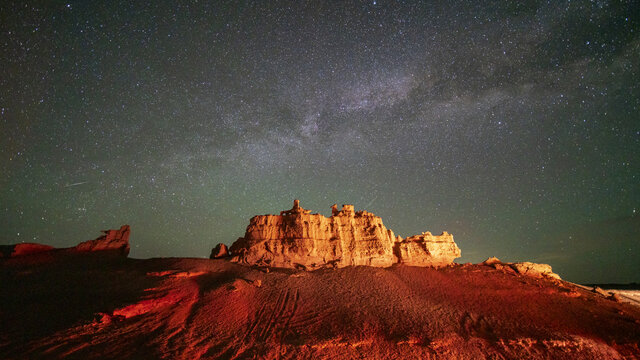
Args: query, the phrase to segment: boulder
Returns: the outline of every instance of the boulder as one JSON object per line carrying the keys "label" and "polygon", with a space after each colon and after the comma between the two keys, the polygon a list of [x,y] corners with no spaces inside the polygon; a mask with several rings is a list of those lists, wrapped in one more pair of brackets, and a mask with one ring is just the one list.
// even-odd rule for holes
{"label": "boulder", "polygon": [[300,206],[299,201],[295,200],[292,210],[283,211],[278,215],[259,215],[251,219],[244,236],[240,238],[231,246],[232,260],[243,264],[312,270],[324,267],[340,267],[362,265],[380,267],[387,267],[397,263],[420,266],[443,266],[452,263],[453,259],[460,256],[460,251],[453,241],[453,237],[449,234],[434,236],[428,233],[404,239],[395,236],[393,232],[385,227],[380,217],[365,211],[355,211],[353,205],[343,205],[341,210],[337,211],[337,206],[332,206],[332,216],[328,218],[319,214],[314,214]]}
{"label": "boulder", "polygon": [[541,278],[547,277],[548,278],[554,278],[560,280],[560,276],[554,273],[551,266],[547,264],[541,264],[529,262],[519,262],[515,263],[508,263],[518,274],[523,275]]}
{"label": "boulder", "polygon": [[126,257],[129,253],[130,249],[129,241],[130,229],[129,225],[123,225],[119,230],[103,230],[103,235],[93,240],[82,242],[73,248],[72,249],[79,252],[112,251],[117,253]]}
{"label": "boulder", "polygon": [[215,259],[224,258],[230,256],[228,249],[228,247],[223,243],[218,243],[212,250],[210,257],[210,259]]}

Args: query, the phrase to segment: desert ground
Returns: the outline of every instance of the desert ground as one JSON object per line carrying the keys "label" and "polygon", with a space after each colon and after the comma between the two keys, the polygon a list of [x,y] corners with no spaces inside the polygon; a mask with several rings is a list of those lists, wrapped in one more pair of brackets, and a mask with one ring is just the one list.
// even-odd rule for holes
{"label": "desert ground", "polygon": [[71,254],[48,252],[0,261],[0,354],[3,359],[126,359],[441,359],[445,358],[466,359],[640,359],[640,307],[616,301],[565,281],[524,276],[482,265],[454,265],[440,269],[400,265],[384,268],[362,266],[309,271],[241,266],[224,259],[166,258],[139,260],[97,253]]}

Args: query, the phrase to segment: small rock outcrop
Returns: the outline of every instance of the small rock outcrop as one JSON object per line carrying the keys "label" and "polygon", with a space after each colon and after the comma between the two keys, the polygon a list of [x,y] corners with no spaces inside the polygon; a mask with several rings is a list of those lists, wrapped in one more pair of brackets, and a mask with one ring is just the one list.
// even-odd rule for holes
{"label": "small rock outcrop", "polygon": [[210,257],[210,259],[215,259],[224,258],[230,256],[228,249],[228,247],[223,243],[218,243],[212,250]]}
{"label": "small rock outcrop", "polygon": [[71,248],[79,252],[110,251],[117,252],[117,253],[126,257],[129,253],[130,249],[129,241],[130,229],[130,225],[123,225],[119,230],[103,230],[104,235],[101,236],[93,240],[82,242],[73,248]]}
{"label": "small rock outcrop", "polygon": [[547,264],[543,264],[528,262],[518,262],[516,263],[511,263],[510,266],[520,274],[539,278],[546,277],[560,279],[560,276],[554,273],[551,266]]}
{"label": "small rock outcrop", "polygon": [[123,225],[119,230],[103,230],[103,235],[94,240],[85,241],[80,243],[74,247],[66,248],[57,248],[47,245],[35,243],[22,243],[11,245],[4,245],[0,246],[0,258],[12,258],[38,254],[45,253],[50,253],[52,254],[60,252],[68,254],[72,253],[95,252],[104,251],[113,252],[126,257],[129,253],[130,249],[129,242],[130,229],[129,225]]}
{"label": "small rock outcrop", "polygon": [[593,292],[605,297],[609,297],[611,294],[610,292],[606,291],[603,289],[597,286],[596,286],[592,289],[592,293]]}
{"label": "small rock outcrop", "polygon": [[491,257],[481,263],[483,265],[492,266],[496,264],[502,264],[502,262],[496,257]]}
{"label": "small rock outcrop", "polygon": [[47,245],[35,243],[20,243],[18,244],[8,245],[4,245],[0,246],[0,258],[12,258],[22,256],[30,255],[50,251],[55,249],[54,247]]}
{"label": "small rock outcrop", "polygon": [[454,259],[460,256],[460,252],[451,235],[447,233],[437,236],[426,233],[404,239],[395,236],[393,232],[385,227],[380,217],[365,211],[355,212],[353,205],[343,205],[340,211],[336,205],[332,206],[332,216],[328,218],[320,214],[314,214],[300,206],[299,201],[295,200],[292,210],[283,211],[278,215],[260,215],[252,218],[244,236],[236,241],[231,247],[232,261],[246,264],[312,270],[323,267],[342,267],[356,265],[387,267],[395,263],[400,263],[417,266],[445,266],[451,264]]}
{"label": "small rock outcrop", "polygon": [[552,271],[552,266],[546,264],[527,262],[504,263],[495,257],[491,257],[480,264],[490,266],[498,270],[502,270],[506,268],[515,273],[522,275],[540,278],[552,278],[560,280],[560,276]]}

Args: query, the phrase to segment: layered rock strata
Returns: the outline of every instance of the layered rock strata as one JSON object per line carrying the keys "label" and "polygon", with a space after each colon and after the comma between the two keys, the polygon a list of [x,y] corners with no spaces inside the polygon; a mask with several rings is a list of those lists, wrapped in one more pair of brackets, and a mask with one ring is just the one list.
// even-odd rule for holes
{"label": "layered rock strata", "polygon": [[455,243],[452,235],[445,231],[440,235],[434,236],[429,232],[425,232],[420,235],[411,236],[404,239],[399,238],[395,245],[396,253],[399,263],[414,266],[434,266],[439,267],[451,264],[453,260],[461,255],[460,250]]}
{"label": "layered rock strata", "polygon": [[244,236],[236,241],[231,247],[232,261],[246,264],[290,268],[300,268],[311,270],[327,266],[342,267],[356,265],[387,267],[395,263],[401,263],[417,266],[445,266],[451,264],[454,259],[460,256],[460,251],[448,232],[436,237],[428,233],[403,239],[394,235],[393,231],[385,227],[380,217],[365,211],[355,212],[353,205],[345,205],[338,211],[336,204],[332,208],[332,216],[328,218],[320,214],[313,214],[300,206],[297,199],[292,209],[277,215],[260,215],[252,218]]}

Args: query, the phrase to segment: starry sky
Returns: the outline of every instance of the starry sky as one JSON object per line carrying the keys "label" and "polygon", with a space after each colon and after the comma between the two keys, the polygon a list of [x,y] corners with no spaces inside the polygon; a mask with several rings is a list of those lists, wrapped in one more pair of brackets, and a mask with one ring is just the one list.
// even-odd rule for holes
{"label": "starry sky", "polygon": [[216,242],[230,244],[243,233],[251,216],[288,210],[296,197],[302,206],[329,216],[332,203],[348,203],[381,216],[386,226],[402,236],[449,230],[464,253],[458,262],[479,262],[493,255],[507,261],[547,262],[565,279],[578,282],[640,282],[640,5],[635,1],[268,1],[8,1],[0,2],[0,243],[37,242],[63,247],[99,236],[99,230],[131,224],[132,257],[207,257]]}

